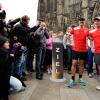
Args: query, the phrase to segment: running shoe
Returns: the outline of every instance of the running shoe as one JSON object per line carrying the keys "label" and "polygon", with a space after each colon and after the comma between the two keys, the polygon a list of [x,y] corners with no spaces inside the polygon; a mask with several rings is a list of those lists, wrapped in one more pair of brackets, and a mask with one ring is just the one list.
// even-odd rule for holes
{"label": "running shoe", "polygon": [[86,84],[84,80],[82,79],[84,78],[80,78],[79,81],[80,85],[82,86],[86,86]]}
{"label": "running shoe", "polygon": [[70,79],[68,85],[69,88],[71,88],[75,86],[76,86],[76,84],[74,80]]}
{"label": "running shoe", "polygon": [[100,86],[97,86],[96,89],[100,91]]}

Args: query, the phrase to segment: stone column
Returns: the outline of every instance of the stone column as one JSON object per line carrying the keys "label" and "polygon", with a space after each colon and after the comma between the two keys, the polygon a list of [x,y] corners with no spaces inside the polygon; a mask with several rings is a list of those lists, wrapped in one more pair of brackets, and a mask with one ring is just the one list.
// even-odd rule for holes
{"label": "stone column", "polygon": [[87,25],[88,23],[87,24],[88,21],[88,15],[89,9],[88,4],[88,0],[82,0],[82,9],[83,17],[85,18]]}
{"label": "stone column", "polygon": [[63,0],[57,0],[57,23],[58,21],[57,25],[58,23],[58,28],[59,30],[63,30],[62,26],[63,20]]}

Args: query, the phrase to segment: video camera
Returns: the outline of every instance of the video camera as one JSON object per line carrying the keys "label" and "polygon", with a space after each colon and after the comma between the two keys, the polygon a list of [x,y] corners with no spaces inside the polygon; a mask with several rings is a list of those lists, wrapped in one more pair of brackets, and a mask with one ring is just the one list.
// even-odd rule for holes
{"label": "video camera", "polygon": [[6,14],[5,10],[0,10],[0,20],[5,19],[6,18]]}
{"label": "video camera", "polygon": [[15,18],[17,19],[11,20],[7,23],[7,26],[12,28],[14,25],[20,21],[20,18]]}

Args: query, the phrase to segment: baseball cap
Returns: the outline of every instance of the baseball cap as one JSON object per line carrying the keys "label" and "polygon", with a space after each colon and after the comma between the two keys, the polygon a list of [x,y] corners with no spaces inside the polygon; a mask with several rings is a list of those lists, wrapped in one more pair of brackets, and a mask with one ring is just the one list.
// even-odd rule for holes
{"label": "baseball cap", "polygon": [[98,16],[99,17],[95,17],[94,20],[99,20],[100,22],[100,17]]}
{"label": "baseball cap", "polygon": [[85,21],[85,18],[82,17],[77,20],[81,21]]}

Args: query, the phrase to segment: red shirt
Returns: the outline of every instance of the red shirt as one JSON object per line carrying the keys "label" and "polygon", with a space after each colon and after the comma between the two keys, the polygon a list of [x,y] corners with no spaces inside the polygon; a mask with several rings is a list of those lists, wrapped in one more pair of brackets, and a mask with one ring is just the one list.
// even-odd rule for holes
{"label": "red shirt", "polygon": [[77,27],[73,29],[69,32],[72,34],[73,34],[73,43],[74,41],[72,48],[74,51],[83,52],[87,52],[87,39],[86,38],[89,34],[89,30],[87,28],[83,28]]}
{"label": "red shirt", "polygon": [[90,36],[92,37],[94,44],[94,53],[100,53],[100,29],[95,29],[90,32]]}

